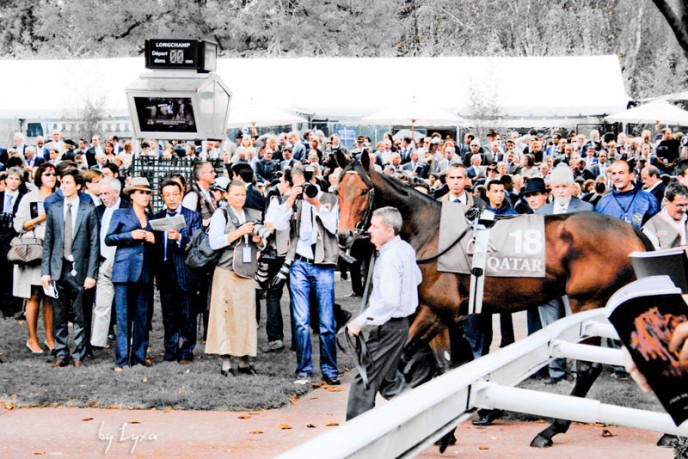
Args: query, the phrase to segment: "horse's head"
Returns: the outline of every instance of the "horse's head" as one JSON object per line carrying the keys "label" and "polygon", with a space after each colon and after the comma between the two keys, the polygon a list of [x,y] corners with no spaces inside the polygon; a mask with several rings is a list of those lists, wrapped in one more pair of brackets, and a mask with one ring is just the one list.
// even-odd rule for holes
{"label": "horse's head", "polygon": [[367,153],[361,153],[361,163],[355,161],[351,162],[342,154],[337,152],[337,163],[343,168],[337,188],[339,197],[339,207],[340,217],[338,229],[339,246],[347,250],[353,243],[354,239],[361,236],[364,232],[371,216],[374,197],[374,191],[370,176],[370,159]]}

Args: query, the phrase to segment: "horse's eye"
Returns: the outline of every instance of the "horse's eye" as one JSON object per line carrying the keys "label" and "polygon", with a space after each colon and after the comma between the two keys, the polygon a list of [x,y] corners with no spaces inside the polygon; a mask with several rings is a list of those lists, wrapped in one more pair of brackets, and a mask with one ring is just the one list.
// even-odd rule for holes
{"label": "horse's eye", "polygon": [[361,193],[362,196],[364,196],[369,193],[369,189],[365,188],[367,189],[363,189]]}

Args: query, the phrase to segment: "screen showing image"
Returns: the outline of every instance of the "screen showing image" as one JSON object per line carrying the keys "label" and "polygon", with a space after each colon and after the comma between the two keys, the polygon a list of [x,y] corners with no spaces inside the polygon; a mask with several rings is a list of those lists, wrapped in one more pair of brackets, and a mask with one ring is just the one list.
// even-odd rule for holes
{"label": "screen showing image", "polygon": [[197,128],[192,103],[191,97],[134,97],[138,121],[142,132],[167,132],[192,133],[197,132]]}

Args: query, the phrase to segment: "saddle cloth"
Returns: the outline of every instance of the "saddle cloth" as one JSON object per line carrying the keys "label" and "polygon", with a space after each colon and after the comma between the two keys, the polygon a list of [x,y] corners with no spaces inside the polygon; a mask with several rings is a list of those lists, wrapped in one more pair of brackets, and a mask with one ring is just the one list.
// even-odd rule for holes
{"label": "saddle cloth", "polygon": [[[544,215],[522,215],[514,218],[498,220],[493,227],[489,229],[489,245],[485,272],[487,277],[526,277],[541,278],[545,277],[545,248]],[[456,241],[468,225],[464,215],[467,207],[459,203],[443,202],[441,213],[439,235],[439,253]],[[473,230],[471,228],[460,242],[437,259],[437,271],[461,274],[471,274],[473,248],[471,243]]]}

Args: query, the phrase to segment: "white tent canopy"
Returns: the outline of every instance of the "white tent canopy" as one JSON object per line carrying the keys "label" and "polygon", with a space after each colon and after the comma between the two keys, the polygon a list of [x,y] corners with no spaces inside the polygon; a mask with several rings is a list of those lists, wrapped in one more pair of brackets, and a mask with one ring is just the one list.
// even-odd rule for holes
{"label": "white tent canopy", "polygon": [[688,126],[688,111],[683,110],[667,102],[661,101],[657,101],[638,106],[622,112],[608,116],[604,119],[609,122],[615,122],[641,124],[650,124],[657,123],[684,126]]}
{"label": "white tent canopy", "polygon": [[275,126],[296,123],[305,123],[307,120],[297,115],[280,110],[265,104],[256,103],[252,101],[247,104],[232,104],[228,120],[228,127],[252,127]]}
{"label": "white tent canopy", "polygon": [[[234,94],[232,105],[239,106],[253,100],[278,109],[305,114],[317,119],[353,120],[413,98],[468,119],[484,116],[562,118],[567,117],[598,116],[623,110],[628,102],[618,58],[614,56],[581,56],[577,57],[503,57],[370,58],[218,59],[218,72]],[[106,116],[128,115],[124,87],[146,70],[143,57],[73,60],[0,60],[0,67],[4,69],[0,86],[0,119],[72,117],[87,102],[102,105]],[[596,72],[549,72],[549,70],[595,68]],[[475,107],[490,107],[489,113],[483,113]]]}

